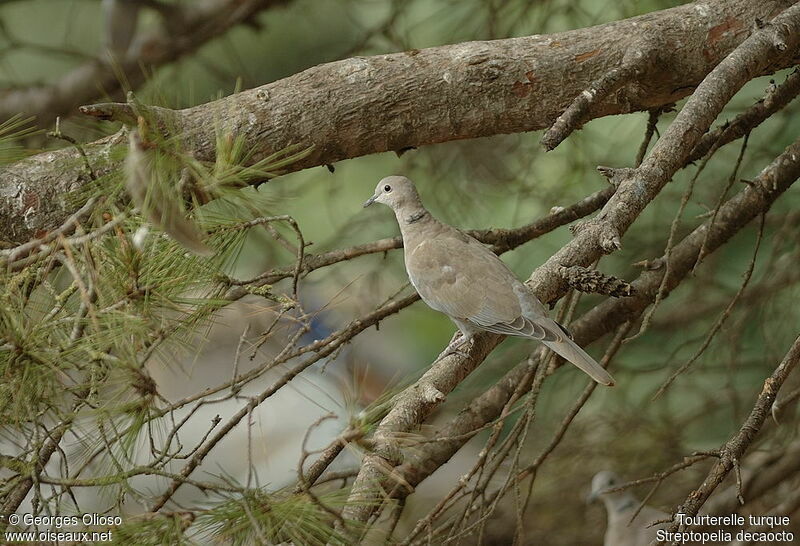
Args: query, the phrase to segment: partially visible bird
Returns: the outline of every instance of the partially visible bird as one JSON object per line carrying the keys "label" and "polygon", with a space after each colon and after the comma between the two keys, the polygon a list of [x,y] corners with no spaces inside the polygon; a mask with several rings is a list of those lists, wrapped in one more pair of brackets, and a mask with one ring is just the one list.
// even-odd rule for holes
{"label": "partially visible bird", "polygon": [[603,500],[607,513],[607,527],[604,540],[604,546],[646,546],[656,539],[658,529],[664,527],[667,523],[651,526],[654,522],[666,520],[670,518],[668,514],[648,506],[643,507],[635,519],[631,520],[639,506],[639,502],[629,491],[603,492],[609,489],[619,486],[623,483],[616,474],[610,471],[601,471],[596,474],[592,481],[592,489],[586,501]]}
{"label": "partially visible bird", "polygon": [[105,19],[105,44],[112,54],[120,59],[124,59],[130,47],[136,32],[141,4],[139,0],[102,0],[102,8]]}
{"label": "partially visible bird", "polygon": [[402,176],[389,176],[378,182],[374,195],[364,203],[364,208],[375,202],[387,205],[394,210],[402,234],[406,269],[410,280],[423,300],[432,308],[448,315],[457,325],[463,336],[459,346],[471,342],[473,335],[480,331],[537,339],[558,354],[571,362],[599,383],[610,386],[615,383],[610,374],[572,340],[562,327],[547,317],[545,308],[536,297],[489,248],[465,233],[436,219],[425,209],[411,180]]}
{"label": "partially visible bird", "polygon": [[171,194],[168,187],[154,175],[153,157],[142,140],[138,130],[131,130],[129,134],[129,150],[125,165],[125,185],[132,200],[146,218],[154,225],[160,228],[187,249],[200,256],[210,256],[214,254],[213,250],[203,243],[203,233],[196,223],[187,217],[180,204],[180,196]]}

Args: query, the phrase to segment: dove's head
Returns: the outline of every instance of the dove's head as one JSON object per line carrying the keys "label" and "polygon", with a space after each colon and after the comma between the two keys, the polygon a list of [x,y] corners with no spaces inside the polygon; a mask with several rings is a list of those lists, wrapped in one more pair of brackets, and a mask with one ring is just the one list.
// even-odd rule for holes
{"label": "dove's head", "polygon": [[600,496],[605,494],[605,490],[616,487],[622,483],[621,479],[612,471],[605,470],[599,472],[593,477],[592,482],[591,491],[587,498],[587,502],[591,502],[600,498]]}
{"label": "dove's head", "polygon": [[406,207],[410,206],[417,207],[420,203],[419,197],[413,182],[409,179],[403,176],[389,176],[381,180],[377,185],[373,196],[364,203],[364,208],[375,202],[385,204],[395,210],[401,210]]}

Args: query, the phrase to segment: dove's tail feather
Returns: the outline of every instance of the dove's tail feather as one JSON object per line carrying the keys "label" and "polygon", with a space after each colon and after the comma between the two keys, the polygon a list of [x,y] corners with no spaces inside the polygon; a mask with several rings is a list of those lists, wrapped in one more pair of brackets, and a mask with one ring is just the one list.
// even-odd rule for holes
{"label": "dove's tail feather", "polygon": [[613,386],[615,382],[612,376],[579,346],[569,338],[564,338],[560,341],[542,341],[546,346],[576,366],[598,383],[608,386]]}

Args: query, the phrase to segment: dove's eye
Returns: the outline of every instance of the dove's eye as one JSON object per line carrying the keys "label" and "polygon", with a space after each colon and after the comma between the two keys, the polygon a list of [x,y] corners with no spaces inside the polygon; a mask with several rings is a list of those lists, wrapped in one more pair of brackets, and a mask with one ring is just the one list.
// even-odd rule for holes
{"label": "dove's eye", "polygon": [[384,189],[385,193],[386,191],[387,193],[392,191],[392,189],[390,185],[385,185],[383,189]]}

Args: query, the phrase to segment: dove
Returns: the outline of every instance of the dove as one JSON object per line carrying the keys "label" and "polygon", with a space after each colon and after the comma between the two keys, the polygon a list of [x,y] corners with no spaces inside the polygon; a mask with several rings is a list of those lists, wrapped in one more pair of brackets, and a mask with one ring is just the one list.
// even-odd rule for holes
{"label": "dove", "polygon": [[607,527],[604,539],[604,546],[647,546],[657,538],[657,531],[667,523],[650,527],[654,522],[671,519],[668,514],[648,506],[644,506],[634,520],[630,521],[639,506],[639,502],[629,491],[603,492],[605,490],[619,486],[622,482],[616,474],[607,470],[596,473],[592,481],[592,488],[587,501],[602,500],[606,508],[607,514]]}
{"label": "dove", "polygon": [[390,176],[379,181],[373,196],[364,203],[364,208],[378,202],[394,209],[403,239],[405,265],[409,279],[423,300],[428,306],[449,316],[463,335],[456,347],[471,343],[476,332],[484,331],[505,335],[526,337],[538,340],[583,371],[598,383],[610,386],[615,385],[612,376],[574,342],[562,327],[548,317],[543,305],[526,285],[520,281],[500,259],[486,246],[467,234],[434,218],[424,207],[412,181],[402,176]]}
{"label": "dove", "polygon": [[203,233],[195,223],[186,217],[175,196],[171,196],[158,181],[153,182],[153,160],[137,129],[129,132],[129,150],[125,164],[126,175],[125,184],[132,201],[153,224],[162,229],[185,248],[200,256],[211,256],[215,252],[202,242]]}

